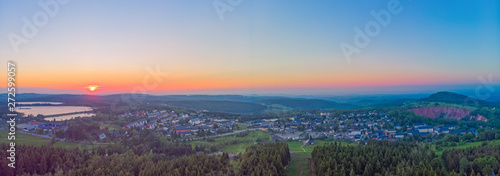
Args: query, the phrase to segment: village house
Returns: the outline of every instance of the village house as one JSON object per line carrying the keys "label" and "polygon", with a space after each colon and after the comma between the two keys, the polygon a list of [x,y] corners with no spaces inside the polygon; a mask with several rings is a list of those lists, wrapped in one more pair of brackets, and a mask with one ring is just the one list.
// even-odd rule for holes
{"label": "village house", "polygon": [[397,139],[404,138],[404,133],[395,133],[394,137]]}
{"label": "village house", "polygon": [[106,138],[106,135],[103,133],[99,135],[100,140],[104,140],[102,139]]}
{"label": "village house", "polygon": [[156,127],[157,123],[156,121],[153,121],[151,122],[147,124],[146,123],[146,128],[150,129],[154,129]]}
{"label": "village house", "polygon": [[124,129],[127,129],[135,127],[142,125],[143,125],[148,121],[145,119],[142,119],[138,120],[134,122],[128,124],[124,126]]}
{"label": "village house", "polygon": [[184,132],[188,130],[187,126],[177,126],[173,129],[175,129],[175,131],[179,133],[180,132]]}
{"label": "village house", "polygon": [[431,126],[421,126],[416,129],[421,133],[432,133],[434,132],[434,128]]}
{"label": "village house", "polygon": [[201,120],[198,118],[193,118],[195,119],[190,119],[189,122],[191,125],[196,125],[201,124]]}
{"label": "village house", "polygon": [[396,130],[394,129],[387,129],[383,132],[385,132],[385,135],[395,135],[396,134]]}

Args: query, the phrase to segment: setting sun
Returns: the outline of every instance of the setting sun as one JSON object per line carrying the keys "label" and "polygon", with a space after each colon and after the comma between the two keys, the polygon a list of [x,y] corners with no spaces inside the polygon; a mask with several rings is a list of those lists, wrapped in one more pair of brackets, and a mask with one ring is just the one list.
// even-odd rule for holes
{"label": "setting sun", "polygon": [[98,86],[96,85],[91,85],[87,87],[90,91],[92,91],[96,90]]}

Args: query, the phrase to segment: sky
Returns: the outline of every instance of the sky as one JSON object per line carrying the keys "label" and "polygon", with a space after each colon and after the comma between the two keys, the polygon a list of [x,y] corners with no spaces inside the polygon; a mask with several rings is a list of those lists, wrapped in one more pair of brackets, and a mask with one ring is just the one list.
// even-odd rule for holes
{"label": "sky", "polygon": [[[16,63],[16,85],[20,93],[50,93],[101,94],[124,93],[175,94],[308,94],[417,92],[474,88],[482,84],[480,77],[492,76],[489,83],[500,83],[500,2],[493,0],[478,1],[452,0],[439,1],[423,0],[414,1],[408,0],[394,1],[327,0],[309,1],[297,0],[253,1],[248,0],[234,1],[221,0],[153,1],[114,0],[104,1],[61,0],[19,1],[0,0],[0,57],[5,65],[9,59]],[[371,14],[390,14],[390,19],[380,16],[381,21]],[[90,85],[99,85],[94,93],[85,88]],[[348,51],[356,51],[347,58],[345,46],[350,46]],[[0,85],[7,85],[6,77],[0,81]],[[2,66],[0,72],[7,73],[7,67]],[[370,42],[359,39],[363,34]]]}

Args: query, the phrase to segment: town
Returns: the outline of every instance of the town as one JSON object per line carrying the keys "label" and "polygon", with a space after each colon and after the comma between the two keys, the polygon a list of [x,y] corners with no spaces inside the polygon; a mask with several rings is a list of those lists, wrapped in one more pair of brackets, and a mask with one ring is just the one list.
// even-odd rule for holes
{"label": "town", "polygon": [[[470,133],[477,136],[477,129],[473,128],[460,128],[455,125],[442,125],[434,126],[423,123],[406,123],[404,124],[394,123],[386,113],[373,110],[347,113],[338,113],[324,112],[315,114],[308,112],[286,118],[263,119],[241,122],[237,119],[226,119],[206,115],[202,112],[196,113],[177,113],[173,111],[169,112],[166,110],[154,110],[150,112],[137,111],[121,114],[122,117],[131,117],[136,120],[125,125],[120,129],[114,129],[100,134],[95,142],[110,142],[109,135],[114,139],[127,134],[131,130],[154,130],[157,134],[182,140],[191,140],[202,139],[208,137],[215,137],[233,134],[249,130],[258,130],[273,134],[273,140],[278,141],[299,140],[309,144],[312,139],[325,139],[338,140],[352,142],[368,141],[369,139],[380,140],[404,140],[409,137],[415,136],[430,137],[436,136],[441,134],[462,135]],[[66,131],[69,127],[63,122],[30,122],[16,125],[25,133],[47,137],[50,137],[58,131]]]}

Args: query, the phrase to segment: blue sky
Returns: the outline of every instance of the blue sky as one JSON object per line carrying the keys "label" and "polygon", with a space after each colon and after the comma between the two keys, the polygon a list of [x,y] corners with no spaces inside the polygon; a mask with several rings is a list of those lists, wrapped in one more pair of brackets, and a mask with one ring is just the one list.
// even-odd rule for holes
{"label": "blue sky", "polygon": [[[320,90],[327,93],[344,92],[351,89],[360,92],[378,90],[399,91],[406,86],[428,86],[438,89],[444,85],[468,85],[472,87],[480,83],[478,77],[491,75],[500,83],[500,35],[500,5],[498,1],[400,1],[401,13],[391,15],[391,22],[380,31],[360,53],[352,55],[351,62],[347,61],[339,45],[343,42],[352,44],[356,34],[354,28],[364,29],[365,25],[375,19],[369,12],[387,10],[390,1],[301,1],[297,0],[281,1],[243,1],[224,14],[224,21],[219,17],[212,1],[73,1],[61,5],[56,15],[49,20],[28,43],[19,46],[19,51],[15,52],[7,36],[11,33],[22,35],[23,17],[31,20],[36,13],[44,9],[35,1],[0,1],[0,37],[0,58],[14,60],[19,64],[19,85],[34,92],[61,89],[80,94],[86,85],[98,84],[103,87],[103,92],[128,92],[143,84],[142,80],[147,74],[146,68],[158,66],[170,73],[157,86],[146,91],[165,93],[272,93],[277,89],[285,93],[292,93],[299,88],[303,92]],[[6,86],[6,79],[1,83]],[[0,71],[7,71],[2,67]]]}

